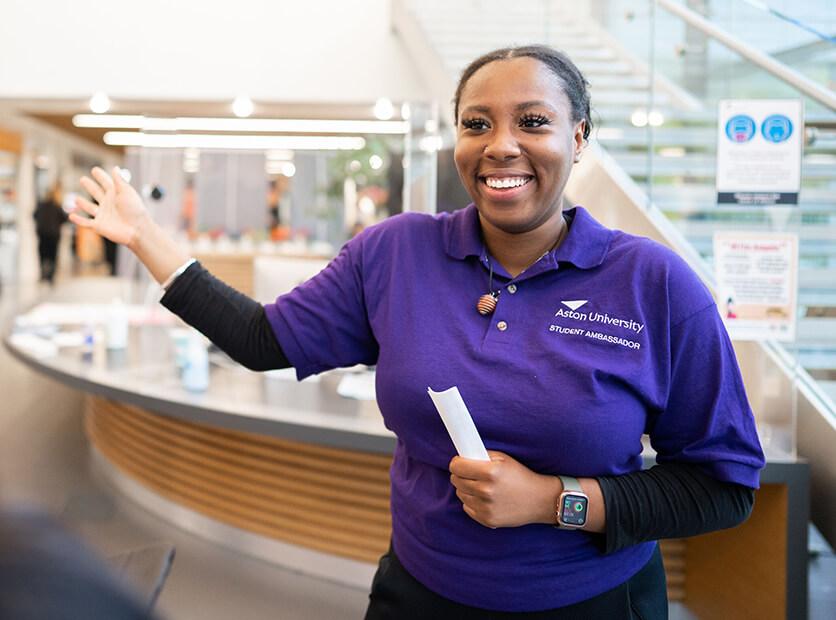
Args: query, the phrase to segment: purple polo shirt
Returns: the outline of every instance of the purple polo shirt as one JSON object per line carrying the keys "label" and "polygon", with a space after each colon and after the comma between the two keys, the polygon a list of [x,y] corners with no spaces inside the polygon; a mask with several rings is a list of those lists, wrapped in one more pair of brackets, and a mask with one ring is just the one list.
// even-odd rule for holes
{"label": "purple polo shirt", "polygon": [[565,242],[512,281],[505,270],[494,262],[494,288],[503,287],[495,313],[487,318],[476,312],[476,300],[488,291],[488,263],[479,236],[478,213],[473,205],[450,215],[405,214],[393,217],[351,239],[323,272],[266,307],[267,316],[299,378],[339,366],[376,363],[377,399],[386,425],[399,437],[390,471],[393,545],[402,563],[415,578],[440,595],[471,606],[512,611],[551,609],[590,598],[626,581],[646,563],[655,545],[651,542],[603,556],[586,533],[536,525],[492,530],[467,517],[449,480],[448,464],[456,452],[426,390],[458,386],[488,449],[504,451],[538,473],[582,477],[631,472],[642,468],[642,433],[648,433],[661,461],[696,463],[715,478],[756,487],[764,460],[732,347],[709,291],[680,257],[659,243],[602,227],[581,207],[568,212],[574,219]]}

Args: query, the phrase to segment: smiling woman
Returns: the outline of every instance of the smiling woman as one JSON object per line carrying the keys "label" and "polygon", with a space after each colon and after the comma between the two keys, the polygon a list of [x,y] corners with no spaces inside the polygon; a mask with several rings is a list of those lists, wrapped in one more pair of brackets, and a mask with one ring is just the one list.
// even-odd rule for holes
{"label": "smiling woman", "polygon": [[462,180],[479,212],[483,238],[490,253],[513,277],[518,275],[552,247],[566,225],[562,217],[563,191],[573,164],[579,159],[584,140],[585,118],[575,119],[561,79],[539,60],[525,56],[496,61],[483,66],[472,75],[460,92],[458,104],[459,113],[455,160]]}
{"label": "smiling woman", "polygon": [[[456,95],[456,166],[474,204],[450,214],[404,213],[367,228],[346,243],[335,260],[309,281],[263,306],[222,284],[188,256],[150,219],[138,194],[117,174],[97,170],[82,183],[98,203],[76,201],[93,219],[72,215],[75,222],[129,246],[167,290],[161,302],[203,332],[236,360],[255,370],[293,366],[299,379],[334,367],[376,364],[376,397],[385,423],[398,437],[391,468],[392,543],[373,582],[366,619],[481,618],[664,618],[667,614],[664,570],[656,540],[689,536],[736,525],[748,517],[764,460],[734,354],[711,294],[680,257],[653,241],[605,228],[580,207],[563,212],[563,188],[590,132],[589,98],[583,76],[564,55],[543,45],[499,50],[476,60],[464,73]],[[426,389],[443,390],[457,385],[488,451],[489,462],[458,457]],[[658,465],[642,471],[643,434],[649,434]]]}

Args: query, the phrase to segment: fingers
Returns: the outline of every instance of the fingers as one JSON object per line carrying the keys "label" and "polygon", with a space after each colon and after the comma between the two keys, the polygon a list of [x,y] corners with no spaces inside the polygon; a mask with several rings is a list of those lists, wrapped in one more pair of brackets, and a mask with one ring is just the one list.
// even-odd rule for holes
{"label": "fingers", "polygon": [[451,474],[450,480],[456,491],[458,496],[465,502],[465,497],[477,499],[481,501],[488,500],[492,497],[492,488],[484,483],[479,481],[462,478]]}
{"label": "fingers", "polygon": [[100,185],[88,177],[84,176],[79,180],[82,186],[97,202],[101,203],[105,197],[105,192]]}
{"label": "fingers", "polygon": [[[99,208],[96,204],[80,196],[76,196],[74,205],[89,215],[95,218]],[[91,228],[94,224],[94,219],[83,217],[76,211],[71,213],[70,212],[68,219],[75,224],[84,228]],[[94,181],[87,179],[92,183]]]}
{"label": "fingers", "polygon": [[455,456],[450,462],[448,467],[450,472],[463,479],[475,480],[483,478],[491,472],[491,463],[484,461]]}
{"label": "fingers", "polygon": [[69,213],[68,219],[73,223],[80,227],[85,228],[90,228],[93,226],[94,220],[84,217],[80,216],[77,212]]}
{"label": "fingers", "polygon": [[89,215],[95,217],[98,211],[99,206],[92,202],[78,195],[75,199],[75,205]]}
{"label": "fingers", "polygon": [[94,167],[91,172],[96,180],[100,184],[102,189],[106,192],[110,190],[114,187],[114,183],[112,178],[105,171],[99,167]]}
{"label": "fingers", "polygon": [[462,502],[462,506],[464,511],[470,518],[491,529],[497,529],[499,523],[494,521],[494,516],[490,508],[490,506],[472,496],[456,493]]}
{"label": "fingers", "polygon": [[128,184],[125,179],[122,175],[121,170],[119,166],[114,166],[111,173],[114,185],[117,190],[118,191],[125,188],[123,187]]}

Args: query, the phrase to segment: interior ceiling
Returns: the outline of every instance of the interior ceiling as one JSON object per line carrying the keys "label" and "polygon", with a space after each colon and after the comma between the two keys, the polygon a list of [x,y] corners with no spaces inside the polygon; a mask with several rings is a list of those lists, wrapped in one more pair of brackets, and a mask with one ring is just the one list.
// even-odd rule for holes
{"label": "interior ceiling", "polygon": [[[75,114],[90,113],[86,100],[7,100],[2,101],[3,107],[45,123],[97,145],[120,153],[124,152],[124,147],[104,145],[103,136],[110,129],[102,128],[79,128],[72,125],[72,118]],[[365,104],[304,103],[300,102],[276,103],[255,102],[255,109],[250,118],[326,119],[374,120],[373,103]],[[150,101],[135,100],[131,101],[114,101],[108,114],[137,114],[164,117],[188,116],[193,117],[233,117],[230,101]]]}

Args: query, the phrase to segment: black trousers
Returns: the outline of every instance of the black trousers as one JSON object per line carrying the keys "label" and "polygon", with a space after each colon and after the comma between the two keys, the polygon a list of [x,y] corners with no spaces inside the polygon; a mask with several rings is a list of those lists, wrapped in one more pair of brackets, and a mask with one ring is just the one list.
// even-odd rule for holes
{"label": "black trousers", "polygon": [[369,595],[370,603],[364,620],[523,620],[664,620],[668,618],[668,606],[664,568],[658,544],[649,562],[626,582],[593,598],[568,606],[550,610],[527,612],[508,612],[487,610],[468,606],[451,601],[431,591],[412,577],[402,565],[390,545],[389,552],[381,558]]}
{"label": "black trousers", "polygon": [[39,256],[41,271],[41,280],[52,282],[56,271],[57,252],[60,239],[59,237],[45,236],[39,236]]}

